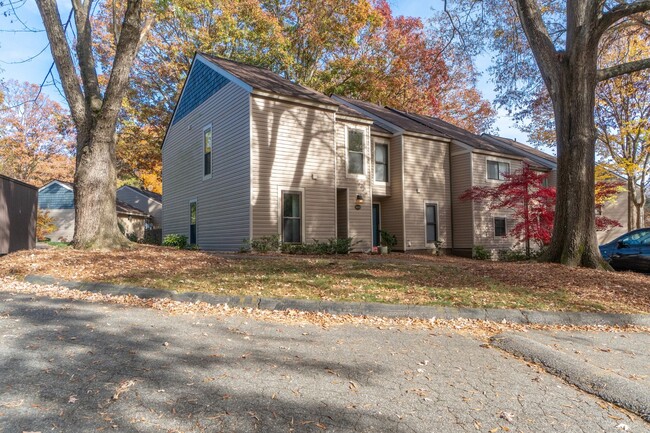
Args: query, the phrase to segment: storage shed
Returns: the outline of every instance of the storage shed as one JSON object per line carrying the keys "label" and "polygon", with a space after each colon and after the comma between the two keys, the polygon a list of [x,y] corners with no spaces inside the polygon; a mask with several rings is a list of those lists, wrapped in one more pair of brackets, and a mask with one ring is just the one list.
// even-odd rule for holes
{"label": "storage shed", "polygon": [[36,226],[38,203],[38,188],[28,184],[0,174],[0,254],[6,254],[18,250],[34,248],[36,243]]}

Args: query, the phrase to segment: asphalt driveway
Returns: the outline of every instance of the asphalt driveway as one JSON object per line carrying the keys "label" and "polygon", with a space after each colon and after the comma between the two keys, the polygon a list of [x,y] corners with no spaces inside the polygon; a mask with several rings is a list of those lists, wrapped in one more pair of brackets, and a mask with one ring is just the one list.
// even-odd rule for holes
{"label": "asphalt driveway", "polygon": [[259,322],[244,315],[222,319],[199,315],[171,315],[153,310],[105,304],[31,297],[0,292],[0,432],[77,432],[100,431],[137,432],[487,432],[650,432],[649,424],[571,386],[552,375],[496,349],[482,347],[482,342],[459,334],[375,329],[361,326],[318,327]]}

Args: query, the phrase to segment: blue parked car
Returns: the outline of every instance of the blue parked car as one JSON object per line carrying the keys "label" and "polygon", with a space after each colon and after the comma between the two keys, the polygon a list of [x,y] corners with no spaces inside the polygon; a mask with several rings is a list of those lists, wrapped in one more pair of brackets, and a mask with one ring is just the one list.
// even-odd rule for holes
{"label": "blue parked car", "polygon": [[602,257],[617,271],[627,270],[646,273],[650,273],[650,228],[644,228],[629,232],[610,242],[599,247]]}

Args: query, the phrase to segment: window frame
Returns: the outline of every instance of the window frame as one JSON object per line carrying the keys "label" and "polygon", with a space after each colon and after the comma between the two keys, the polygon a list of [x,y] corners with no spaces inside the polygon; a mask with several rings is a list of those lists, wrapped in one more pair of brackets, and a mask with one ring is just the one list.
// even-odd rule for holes
{"label": "window frame", "polygon": [[[440,227],[439,223],[440,219],[439,212],[440,208],[438,202],[428,201],[424,201],[424,237],[425,245],[430,246],[435,245],[435,243],[440,241]],[[429,222],[427,218],[427,209],[429,206],[433,206],[435,210],[434,216],[436,221],[433,224],[435,228],[435,238],[433,241],[429,241],[428,236],[428,230]]]}
{"label": "window frame", "polygon": [[[198,203],[197,198],[193,198],[189,200],[188,219],[188,244],[193,245],[198,244]],[[191,237],[192,225],[194,224],[195,237],[195,243],[193,244],[191,242]],[[195,213],[195,222],[192,224],[192,205],[194,205]]]}
{"label": "window frame", "polygon": [[[212,178],[213,168],[213,156],[214,144],[212,122],[203,128],[202,133],[202,160],[203,180],[207,180]],[[210,172],[206,175],[206,154],[207,156],[206,147],[206,131],[210,130],[210,147],[209,166]]]}
{"label": "window frame", "polygon": [[[500,166],[505,163],[508,167],[507,174],[511,174],[511,164],[509,161],[505,161],[493,158],[492,159],[486,158],[486,179],[489,181],[495,181],[502,182],[506,180],[506,179],[502,177],[503,172],[500,170]],[[489,167],[490,163],[497,163],[497,178],[490,177],[490,172]]]}
{"label": "window frame", "polygon": [[[496,238],[506,238],[508,233],[507,228],[508,225],[506,217],[495,216],[494,218],[493,216],[493,236]],[[497,232],[497,228],[496,221],[499,220],[503,220],[504,224],[503,223],[504,230],[504,234],[502,235],[498,235]]]}
{"label": "window frame", "polygon": [[[382,140],[383,141],[375,141],[373,147],[373,182],[379,184],[383,184],[390,185],[390,143]],[[377,170],[376,169],[377,165],[376,152],[377,145],[381,146],[385,146],[386,150],[386,162],[381,164],[385,165],[386,180],[377,180],[376,177]]]}
{"label": "window frame", "polygon": [[[367,163],[366,165],[367,145],[367,132],[366,128],[360,127],[354,127],[347,125],[345,127],[345,145],[346,177],[353,178],[366,178]],[[349,135],[351,131],[356,131],[361,132],[362,136],[362,152],[350,151],[349,146]],[[361,173],[350,173],[350,152],[361,153],[362,157],[362,169]]]}
{"label": "window frame", "polygon": [[306,232],[305,231],[305,221],[306,217],[305,208],[306,197],[304,188],[287,187],[283,186],[278,186],[277,195],[278,212],[277,217],[278,233],[282,242],[284,243],[284,197],[285,193],[292,193],[299,194],[300,198],[300,242],[297,243],[293,242],[285,242],[289,244],[303,244],[305,241]]}

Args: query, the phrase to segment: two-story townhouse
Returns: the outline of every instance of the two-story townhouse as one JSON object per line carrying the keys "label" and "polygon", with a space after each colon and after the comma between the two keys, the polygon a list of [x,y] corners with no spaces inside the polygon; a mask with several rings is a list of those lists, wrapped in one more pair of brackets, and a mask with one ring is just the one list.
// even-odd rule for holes
{"label": "two-story townhouse", "polygon": [[142,188],[138,188],[128,185],[124,185],[116,190],[116,199],[127,204],[151,216],[151,228],[156,229],[160,229],[162,226],[162,195]]}
{"label": "two-story townhouse", "polygon": [[356,250],[365,251],[380,243],[380,229],[397,236],[396,249],[404,251],[435,248],[439,245],[458,254],[469,255],[477,245],[494,251],[514,247],[517,241],[508,234],[515,223],[509,210],[490,210],[487,205],[458,199],[463,192],[475,186],[495,186],[504,181],[504,174],[517,171],[527,164],[537,170],[549,172],[549,184],[555,185],[556,163],[554,157],[517,142],[490,135],[476,135],[436,118],[409,113],[336,95],[330,97],[287,80],[267,70],[199,53],[195,57],[163,143],[163,181],[164,189],[163,234],[182,233],[201,248],[232,251],[241,248],[243,240],[278,234],[283,242],[302,242],[349,237],[359,242]]}

